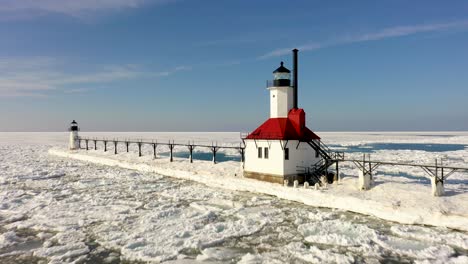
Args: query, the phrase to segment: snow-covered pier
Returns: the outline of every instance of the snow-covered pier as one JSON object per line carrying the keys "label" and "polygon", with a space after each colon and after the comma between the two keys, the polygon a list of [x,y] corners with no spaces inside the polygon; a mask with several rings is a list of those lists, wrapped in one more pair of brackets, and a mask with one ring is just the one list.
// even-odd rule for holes
{"label": "snow-covered pier", "polygon": [[354,164],[359,168],[360,172],[360,178],[364,178],[362,180],[361,189],[367,189],[371,188],[373,171],[374,171],[380,166],[385,165],[390,166],[394,166],[415,167],[420,168],[424,171],[431,181],[432,187],[432,192],[434,196],[444,196],[444,183],[453,173],[458,172],[468,172],[468,168],[464,167],[449,166],[443,165],[443,161],[441,158],[440,160],[436,159],[434,164],[417,164],[405,162],[397,162],[385,161],[371,160],[369,153],[366,160],[366,154],[363,154],[363,160],[353,159],[343,159],[342,161],[352,162]]}
{"label": "snow-covered pier", "polygon": [[176,158],[171,162],[166,159],[154,159],[149,156],[139,157],[130,153],[121,153],[117,155],[109,152],[90,150],[77,150],[51,149],[48,154],[108,166],[115,166],[145,172],[149,172],[181,179],[199,182],[211,187],[240,191],[266,194],[308,205],[320,207],[335,208],[377,217],[383,219],[408,224],[430,225],[468,231],[468,192],[459,193],[441,198],[432,196],[429,192],[426,185],[415,183],[405,183],[394,181],[379,179],[373,188],[367,191],[359,191],[357,178],[347,176],[341,179],[339,183],[321,187],[317,190],[313,187],[306,188],[302,186],[298,188],[260,181],[243,177],[243,170],[239,163],[233,161],[221,162],[215,165],[211,162],[199,160],[190,164],[186,159]]}
{"label": "snow-covered pier", "polygon": [[[363,179],[361,181],[360,189],[365,190],[372,188],[373,177],[373,173],[378,167],[383,165],[390,166],[401,166],[421,168],[432,182],[432,194],[435,196],[444,196],[444,181],[455,172],[468,172],[468,168],[462,167],[451,166],[444,164],[442,159],[438,160],[436,159],[434,164],[418,164],[406,162],[396,162],[376,160],[371,160],[370,154],[367,155],[363,154],[363,159],[357,159],[345,158],[345,154],[341,152],[335,152],[327,151],[334,154],[328,161],[313,165],[327,167],[323,170],[306,167],[299,167],[296,169],[303,172],[307,183],[312,185],[317,184],[322,186],[323,180],[319,179],[328,175],[328,167],[332,164],[336,165],[333,178],[329,182],[337,181],[339,176],[339,162],[349,162],[353,164],[360,170],[360,174]],[[188,151],[188,161],[193,164],[193,153],[196,148],[202,148],[210,150],[213,163],[217,164],[217,154],[220,149],[226,149],[235,150],[239,153],[242,166],[244,168],[245,156],[245,145],[240,142],[238,146],[214,143],[210,145],[204,144],[196,144],[193,140],[186,143],[176,142],[170,139],[167,143],[156,140],[151,141],[126,139],[125,140],[101,138],[77,137],[78,149],[89,150],[91,149],[98,150],[98,143],[102,143],[104,153],[108,151],[108,144],[113,145],[113,154],[118,155],[118,144],[124,144],[126,153],[129,153],[130,145],[136,145],[138,148],[138,156],[143,157],[142,148],[145,144],[151,146],[154,159],[158,158],[157,153],[158,146],[166,146],[169,150],[169,161],[174,162],[174,147],[186,147]],[[328,147],[320,141],[320,146]],[[318,171],[323,174],[312,173]],[[312,178],[316,179],[311,182]],[[323,147],[319,149],[323,151]]]}

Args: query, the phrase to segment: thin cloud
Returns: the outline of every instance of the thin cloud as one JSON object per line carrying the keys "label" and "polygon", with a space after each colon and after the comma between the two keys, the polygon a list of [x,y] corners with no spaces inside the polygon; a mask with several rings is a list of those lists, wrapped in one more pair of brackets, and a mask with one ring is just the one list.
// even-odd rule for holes
{"label": "thin cloud", "polygon": [[65,91],[65,93],[70,94],[74,94],[85,93],[93,89],[85,88],[78,88],[76,89],[70,89]]}
{"label": "thin cloud", "polygon": [[35,17],[51,13],[55,13],[79,17],[87,14],[96,12],[139,8],[149,4],[160,5],[174,1],[172,0],[39,0],[2,0],[0,7],[0,13],[3,18],[7,20],[16,19],[23,19]]}
{"label": "thin cloud", "polygon": [[266,58],[282,56],[290,53],[292,49],[296,48],[302,51],[310,51],[320,49],[327,46],[321,43],[308,43],[310,44],[302,45],[297,47],[291,48],[284,48],[275,50],[271,52],[265,54],[257,58],[258,59],[266,59]]}
{"label": "thin cloud", "polygon": [[457,21],[455,22],[447,23],[429,24],[419,25],[401,26],[386,28],[377,32],[343,37],[337,40],[319,43],[312,43],[295,47],[277,49],[260,56],[256,59],[266,59],[268,58],[282,56],[290,53],[293,48],[297,48],[302,51],[307,51],[316,50],[332,46],[339,45],[362,42],[382,40],[384,39],[407,36],[421,33],[436,32],[440,32],[457,29],[468,29],[468,21]]}
{"label": "thin cloud", "polygon": [[159,77],[163,77],[171,75],[181,71],[188,71],[192,69],[192,67],[188,66],[178,66],[171,70],[161,72],[151,73],[147,75],[149,75]]}
{"label": "thin cloud", "polygon": [[358,42],[379,40],[384,39],[411,35],[421,33],[429,32],[450,30],[458,28],[464,28],[468,27],[468,21],[460,21],[458,22],[447,23],[435,24],[419,25],[407,26],[403,26],[388,28],[378,32],[370,34],[366,34],[349,39],[349,42]]}
{"label": "thin cloud", "polygon": [[85,84],[90,83],[104,83],[111,82],[119,80],[130,79],[138,77],[145,73],[139,71],[135,69],[130,69],[126,67],[120,66],[113,66],[96,73],[85,74],[79,75],[67,75],[57,79],[51,81],[52,84],[57,85]]}
{"label": "thin cloud", "polygon": [[63,63],[59,63],[57,60],[44,58],[17,59],[0,59],[0,97],[44,96],[54,91],[62,91],[66,93],[86,92],[91,89],[79,89],[72,87],[75,85],[80,85],[84,86],[110,83],[120,81],[148,77],[152,78],[168,76],[183,71],[192,69],[186,66],[180,66],[176,67],[172,70],[161,72],[152,72],[135,65],[111,66],[102,67],[92,73],[79,73],[73,74],[64,72],[58,69],[64,68]]}
{"label": "thin cloud", "polygon": [[0,93],[0,98],[3,97],[29,97],[46,98],[47,96],[47,95],[39,93],[29,92],[11,91],[12,92],[4,93]]}
{"label": "thin cloud", "polygon": [[246,44],[258,42],[259,40],[256,38],[251,37],[247,38],[235,37],[237,38],[228,38],[222,39],[212,40],[201,42],[195,44],[196,46],[205,47],[215,46],[222,45],[229,45]]}

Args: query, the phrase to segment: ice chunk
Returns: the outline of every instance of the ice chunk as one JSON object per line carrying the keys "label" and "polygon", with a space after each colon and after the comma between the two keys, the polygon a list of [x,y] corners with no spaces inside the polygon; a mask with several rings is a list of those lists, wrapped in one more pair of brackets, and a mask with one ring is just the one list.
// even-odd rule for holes
{"label": "ice chunk", "polygon": [[311,263],[341,263],[339,264],[355,263],[355,259],[351,256],[349,252],[345,253],[335,253],[330,250],[323,250],[318,248],[314,246],[306,247],[303,243],[297,242],[287,244],[286,249],[289,254],[293,255],[297,259]]}
{"label": "ice chunk", "polygon": [[22,239],[18,237],[14,231],[8,231],[0,235],[0,249],[14,245],[22,241]]}
{"label": "ice chunk", "polygon": [[235,249],[231,248],[213,247],[214,248],[209,248],[202,250],[201,255],[198,255],[196,259],[200,261],[212,260],[221,261],[232,261],[239,257],[243,255],[245,250]]}
{"label": "ice chunk", "polygon": [[239,264],[259,264],[263,263],[263,258],[258,254],[254,254],[248,253],[244,255],[238,263]]}

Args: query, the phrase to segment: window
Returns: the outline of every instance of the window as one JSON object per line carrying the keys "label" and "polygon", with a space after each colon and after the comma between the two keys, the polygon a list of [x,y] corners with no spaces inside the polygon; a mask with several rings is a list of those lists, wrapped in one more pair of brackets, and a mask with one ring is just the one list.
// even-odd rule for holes
{"label": "window", "polygon": [[289,148],[284,148],[284,156],[285,160],[289,160]]}
{"label": "window", "polygon": [[264,149],[264,158],[267,159],[269,158],[269,150],[266,146]]}
{"label": "window", "polygon": [[258,149],[258,158],[262,158],[262,149],[260,146]]}

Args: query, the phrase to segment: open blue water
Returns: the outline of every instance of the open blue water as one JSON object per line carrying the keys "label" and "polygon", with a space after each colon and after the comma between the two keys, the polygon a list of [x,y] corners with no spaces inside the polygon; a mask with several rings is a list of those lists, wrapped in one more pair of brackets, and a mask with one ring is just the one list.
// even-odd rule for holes
{"label": "open blue water", "polygon": [[[240,155],[234,155],[236,156],[231,155],[227,155],[221,152],[217,152],[216,157],[216,162],[235,161],[240,162]],[[214,155],[210,152],[194,152],[193,155],[193,160],[197,160],[212,161]],[[183,151],[181,152],[175,152],[174,151],[173,156],[179,158],[189,158],[189,152],[187,151]],[[162,153],[158,155],[165,157],[169,157],[169,153]]]}
{"label": "open blue water", "polygon": [[416,136],[427,137],[440,137],[445,138],[456,137],[456,135],[445,135],[441,134],[437,135],[431,135],[428,134],[424,135],[418,135]]}
{"label": "open blue water", "polygon": [[[345,147],[344,152],[353,153],[357,152],[366,153],[372,153],[378,150],[417,150],[431,152],[439,152],[456,151],[463,150],[468,147],[468,146],[461,144],[433,144],[411,143],[372,143],[368,144],[353,146],[349,146]],[[342,148],[342,145],[331,145],[330,148],[337,147]]]}

